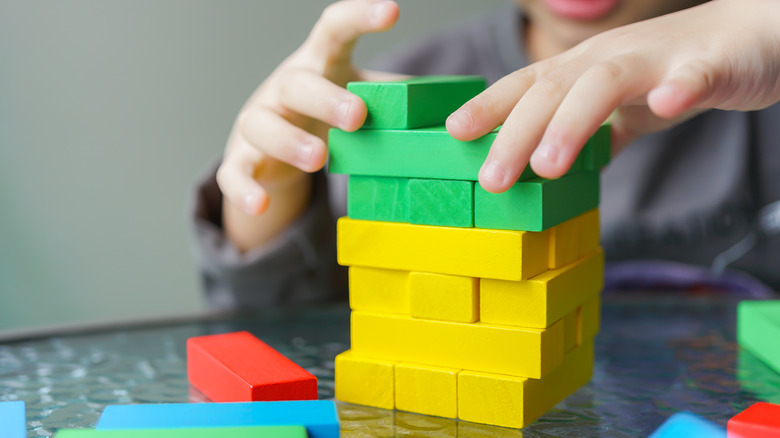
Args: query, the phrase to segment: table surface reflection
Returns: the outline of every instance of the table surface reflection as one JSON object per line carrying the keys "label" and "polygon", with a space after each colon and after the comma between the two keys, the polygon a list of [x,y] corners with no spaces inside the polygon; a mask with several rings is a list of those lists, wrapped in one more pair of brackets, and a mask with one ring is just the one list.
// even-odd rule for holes
{"label": "table surface reflection", "polygon": [[[737,347],[735,340],[736,299],[717,295],[692,296],[634,294],[605,296],[601,330],[596,343],[596,366],[591,382],[523,431],[338,403],[343,437],[402,436],[449,437],[645,437],[671,414],[685,409],[723,425],[732,416],[759,399],[780,404],[780,376]],[[200,396],[191,390],[186,379],[185,341],[188,337],[247,329],[319,377],[319,398],[333,398],[334,356],[349,347],[349,311],[344,304],[325,307],[277,311],[254,315],[213,318],[88,330],[76,333],[11,340],[0,344],[0,400],[23,400],[27,403],[28,437],[50,436],[59,428],[89,428],[95,425],[104,406],[111,404],[199,401]]]}

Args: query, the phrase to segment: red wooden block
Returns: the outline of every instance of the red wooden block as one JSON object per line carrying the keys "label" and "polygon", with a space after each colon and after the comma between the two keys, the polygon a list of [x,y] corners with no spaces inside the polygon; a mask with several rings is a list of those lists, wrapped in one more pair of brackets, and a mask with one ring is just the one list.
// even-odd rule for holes
{"label": "red wooden block", "polygon": [[213,401],[218,402],[304,400],[317,400],[317,378],[248,332],[239,332],[190,338],[187,342],[187,365],[189,382]]}
{"label": "red wooden block", "polygon": [[775,438],[780,437],[780,405],[762,402],[757,402],[742,412],[733,417],[728,421],[727,430],[729,438]]}

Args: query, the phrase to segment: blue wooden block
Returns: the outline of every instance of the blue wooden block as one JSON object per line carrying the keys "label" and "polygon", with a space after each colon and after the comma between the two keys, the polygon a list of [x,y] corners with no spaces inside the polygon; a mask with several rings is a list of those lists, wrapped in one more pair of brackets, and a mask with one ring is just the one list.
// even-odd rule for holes
{"label": "blue wooden block", "polygon": [[709,421],[687,412],[681,412],[673,415],[669,418],[655,431],[648,438],[726,438],[727,434],[726,430]]}
{"label": "blue wooden block", "polygon": [[25,409],[25,405],[23,401],[13,401],[9,402],[0,402],[0,435],[4,438],[27,438],[27,429]]}
{"label": "blue wooden block", "polygon": [[301,425],[306,428],[311,438],[339,438],[339,427],[338,416],[334,402],[325,400],[223,403],[169,404],[115,405],[106,407],[95,429],[136,429],[262,426],[286,426]]}

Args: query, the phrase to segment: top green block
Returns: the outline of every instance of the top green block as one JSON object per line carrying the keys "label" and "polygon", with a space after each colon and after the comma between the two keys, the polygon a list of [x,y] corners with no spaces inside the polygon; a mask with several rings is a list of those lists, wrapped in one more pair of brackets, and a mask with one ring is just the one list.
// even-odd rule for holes
{"label": "top green block", "polygon": [[366,104],[368,113],[363,129],[410,129],[443,124],[448,116],[466,102],[487,88],[485,79],[479,76],[422,76],[395,82],[352,82],[347,85],[347,90],[362,98]]}

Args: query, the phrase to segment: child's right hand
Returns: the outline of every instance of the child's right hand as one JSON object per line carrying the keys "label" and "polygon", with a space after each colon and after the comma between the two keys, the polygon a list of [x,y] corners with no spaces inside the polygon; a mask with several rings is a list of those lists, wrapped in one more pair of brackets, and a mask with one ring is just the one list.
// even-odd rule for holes
{"label": "child's right hand", "polygon": [[364,71],[352,66],[351,53],[358,38],[364,34],[388,30],[395,24],[399,13],[398,4],[388,0],[346,0],[328,5],[305,41],[294,53],[281,63],[250,97],[237,118],[227,144],[223,160],[217,172],[217,181],[224,196],[223,223],[228,236],[242,251],[261,245],[276,235],[297,217],[308,203],[312,172],[322,169],[327,157],[326,135],[329,127],[334,126],[352,132],[362,125],[366,116],[366,106],[360,98],[344,89],[346,82],[360,80],[387,80],[394,75]]}

